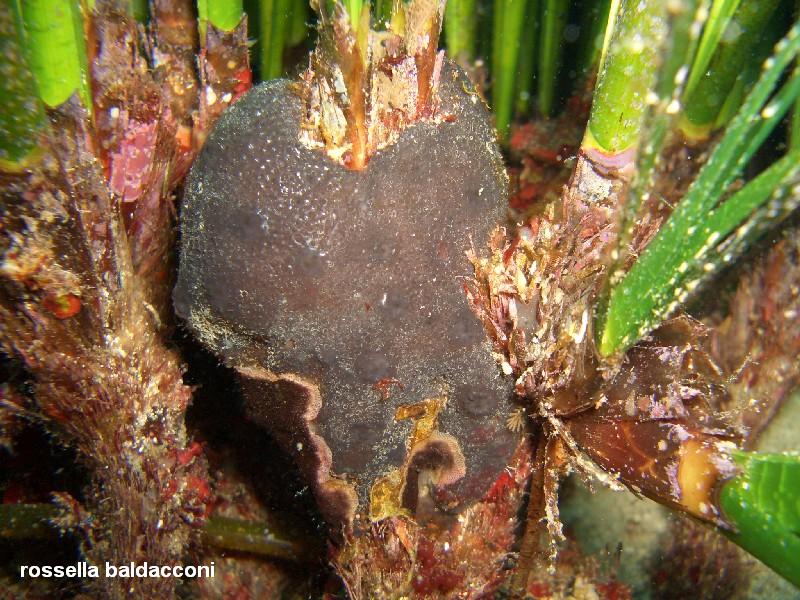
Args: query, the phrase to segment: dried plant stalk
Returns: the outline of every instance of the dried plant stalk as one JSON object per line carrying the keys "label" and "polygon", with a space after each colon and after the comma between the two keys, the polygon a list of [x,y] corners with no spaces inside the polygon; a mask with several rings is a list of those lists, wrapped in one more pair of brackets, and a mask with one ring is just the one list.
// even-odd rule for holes
{"label": "dried plant stalk", "polygon": [[325,2],[315,2],[314,7],[319,14],[320,43],[311,55],[309,69],[304,73],[301,89],[305,104],[302,140],[307,147],[323,148],[332,159],[352,169],[363,169],[371,156],[379,150],[395,142],[404,128],[422,119],[445,118],[437,113],[438,102],[436,94],[444,53],[437,51],[444,10],[443,0],[416,0],[406,5],[398,2],[390,30],[378,32],[370,29],[368,4],[357,16],[349,16],[341,3],[336,3],[331,12]]}
{"label": "dried plant stalk", "polygon": [[725,408],[736,414],[736,421],[745,441],[744,448],[751,448],[782,402],[800,383],[796,358],[800,352],[800,253],[796,228],[791,228],[788,235],[759,260],[751,271],[742,276],[731,302],[728,314],[715,325],[710,341],[712,354],[731,379],[727,386],[730,393],[730,402]]}
{"label": "dried plant stalk", "polygon": [[[176,21],[156,2],[154,20],[157,35],[149,42],[156,69],[153,73],[139,51],[140,34],[133,19],[106,4],[87,17],[92,93],[93,120],[76,96],[49,112],[50,126],[41,161],[25,171],[0,174],[3,201],[0,276],[0,339],[4,351],[20,358],[35,382],[37,408],[52,430],[64,443],[74,445],[91,476],[79,525],[87,558],[95,564],[146,561],[157,564],[178,564],[207,513],[211,493],[199,447],[189,441],[183,418],[192,390],[183,384],[180,358],[164,342],[170,330],[170,259],[173,240],[173,190],[197,147],[185,140],[200,140],[221,111],[207,98],[212,91],[228,104],[250,84],[243,23],[228,39],[209,28],[209,40],[200,64],[207,97],[198,118],[194,67],[194,18]],[[127,579],[101,578],[88,583],[100,597],[171,597],[177,581],[167,578],[140,579],[133,588]],[[175,54],[192,58],[184,70],[167,68]]]}

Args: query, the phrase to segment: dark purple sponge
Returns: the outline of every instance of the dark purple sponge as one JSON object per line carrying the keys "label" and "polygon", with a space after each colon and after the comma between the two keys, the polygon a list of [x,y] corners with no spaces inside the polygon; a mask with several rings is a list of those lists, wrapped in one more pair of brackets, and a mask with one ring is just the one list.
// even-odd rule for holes
{"label": "dark purple sponge", "polygon": [[[181,210],[181,250],[178,283],[174,294],[176,309],[199,338],[242,375],[249,413],[266,427],[292,452],[318,495],[322,509],[332,520],[352,518],[356,490],[360,507],[366,509],[372,484],[393,469],[404,469],[403,506],[413,513],[420,497],[431,498],[436,508],[454,508],[480,498],[505,466],[518,439],[506,426],[513,382],[500,373],[481,325],[468,307],[462,283],[473,271],[464,253],[472,246],[484,248],[492,229],[503,222],[507,198],[507,178],[486,107],[463,74],[449,64],[443,69],[439,92],[442,123],[423,122],[406,129],[395,144],[377,153],[363,171],[349,171],[298,141],[301,104],[288,81],[274,81],[257,86],[222,116],[190,173]],[[396,420],[396,408],[436,397],[447,398],[438,418],[438,432],[422,447],[409,448],[413,419]]]}

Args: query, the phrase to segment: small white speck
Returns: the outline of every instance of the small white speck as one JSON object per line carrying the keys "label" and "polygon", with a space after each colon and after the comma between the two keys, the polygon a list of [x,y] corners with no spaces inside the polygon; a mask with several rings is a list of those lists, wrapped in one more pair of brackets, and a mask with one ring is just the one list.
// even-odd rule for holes
{"label": "small white speck", "polygon": [[573,336],[574,343],[579,344],[583,342],[588,326],[588,310],[584,310],[581,317],[581,323],[580,328],[576,335]]}
{"label": "small white speck", "polygon": [[682,65],[678,70],[675,75],[674,80],[675,85],[679,86],[683,84],[687,77],[688,73],[688,69],[687,65]]}
{"label": "small white speck", "polygon": [[677,99],[673,99],[666,108],[666,113],[672,115],[677,114],[681,109],[680,103]]}
{"label": "small white speck", "polygon": [[768,119],[774,116],[777,112],[778,107],[774,104],[770,104],[761,111],[761,115],[764,119]]}
{"label": "small white speck", "polygon": [[217,100],[216,94],[211,86],[206,86],[206,104],[209,106],[213,105]]}

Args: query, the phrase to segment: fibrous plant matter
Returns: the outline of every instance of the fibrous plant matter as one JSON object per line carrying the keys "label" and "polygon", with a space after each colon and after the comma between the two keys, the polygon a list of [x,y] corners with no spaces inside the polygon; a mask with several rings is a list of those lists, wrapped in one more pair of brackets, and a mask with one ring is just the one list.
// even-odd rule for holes
{"label": "fibrous plant matter", "polygon": [[[5,69],[24,70],[27,59],[36,81],[21,76],[3,79],[18,104],[7,107],[12,124],[35,114],[41,122],[17,131],[18,139],[4,137],[2,184],[3,199],[0,276],[0,338],[4,352],[19,358],[35,383],[35,406],[6,406],[44,424],[61,443],[75,447],[91,481],[79,504],[71,503],[72,523],[79,530],[85,557],[96,565],[149,561],[155,564],[179,564],[206,517],[212,499],[202,455],[187,435],[183,419],[192,391],[183,384],[180,358],[164,344],[171,325],[170,278],[175,190],[207,131],[221,111],[246,89],[249,79],[244,20],[227,33],[208,25],[199,64],[195,63],[197,27],[191,12],[174,3],[154,2],[152,28],[146,37],[121,4],[103,3],[81,16],[79,5],[65,1],[6,3],[0,9],[5,45],[14,49],[0,57]],[[173,578],[121,579],[103,577],[84,583],[96,597],[171,597],[178,582]],[[63,41],[55,48],[47,39]]]}
{"label": "fibrous plant matter", "polygon": [[438,49],[438,39],[443,17],[444,0],[418,0],[410,3],[396,2],[388,31],[375,31],[370,27],[370,4],[350,3],[349,13],[342,3],[313,2],[319,16],[319,42],[311,57],[301,88],[304,102],[302,128],[304,146],[323,148],[332,159],[351,169],[362,169],[377,151],[394,143],[403,130],[417,121],[441,121],[448,116],[437,104],[443,54]]}
{"label": "fibrous plant matter", "polygon": [[[761,463],[735,459],[734,444],[747,443],[754,430],[741,430],[724,409],[730,406],[728,383],[735,373],[721,368],[708,350],[705,327],[684,317],[664,322],[724,265],[728,264],[764,230],[764,214],[768,209],[772,226],[795,208],[796,159],[791,151],[726,200],[721,196],[797,96],[795,76],[769,100],[779,76],[797,51],[797,31],[793,27],[764,66],[761,78],[728,126],[727,132],[665,226],[637,260],[638,249],[617,242],[625,212],[638,209],[642,192],[654,189],[640,181],[628,189],[632,176],[650,178],[650,172],[635,171],[639,149],[652,166],[653,147],[639,148],[641,130],[651,125],[664,128],[667,115],[680,112],[682,70],[667,68],[668,86],[659,86],[657,79],[640,89],[643,74],[628,81],[641,57],[622,62],[616,52],[647,53],[639,43],[637,20],[651,21],[646,30],[661,31],[663,43],[679,40],[668,31],[691,33],[685,7],[640,3],[635,13],[623,1],[601,71],[587,133],[572,181],[559,202],[548,207],[505,245],[496,247],[493,261],[476,260],[477,284],[474,294],[476,309],[518,375],[517,388],[534,402],[533,411],[549,434],[542,452],[567,453],[553,468],[576,468],[606,478],[609,474],[637,491],[734,532],[743,515],[720,503],[717,494],[748,483],[724,484],[743,463],[755,473]],[[792,579],[795,511],[782,520],[783,533],[772,538],[786,551],[780,559],[765,551],[759,556]],[[529,525],[536,536],[535,519],[546,519],[552,537],[560,536],[554,502],[545,498],[539,507],[531,503]],[[776,476],[785,467],[789,482],[797,459],[764,458],[764,471]],[[759,397],[757,412],[771,412],[784,392]],[[777,377],[780,390],[796,385],[796,363]],[[782,296],[785,314],[796,314],[797,291]],[[523,559],[541,545],[529,535],[522,547]],[[636,227],[654,222],[639,212]],[[640,68],[650,71],[652,61],[644,60]],[[522,587],[527,578],[521,570],[517,582]],[[772,195],[772,208],[760,210]],[[605,286],[611,291],[607,310]],[[624,279],[615,269],[630,271]],[[745,533],[732,536],[741,544]],[[650,331],[652,337],[633,345]]]}

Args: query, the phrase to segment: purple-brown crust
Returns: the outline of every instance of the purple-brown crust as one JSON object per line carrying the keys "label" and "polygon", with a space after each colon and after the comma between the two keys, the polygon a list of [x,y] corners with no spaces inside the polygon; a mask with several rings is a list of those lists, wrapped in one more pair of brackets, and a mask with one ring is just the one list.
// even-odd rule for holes
{"label": "purple-brown crust", "polygon": [[[331,478],[331,451],[324,439],[315,432],[315,422],[322,404],[319,387],[311,381],[292,373],[276,374],[258,367],[242,367],[237,370],[250,414],[261,423],[270,424],[271,433],[285,449],[292,454],[303,476],[311,482],[323,515],[330,523],[346,523],[352,521],[357,505],[355,490],[345,482]],[[263,402],[268,397],[271,402]]]}
{"label": "purple-brown crust", "polygon": [[435,432],[430,438],[412,448],[408,457],[404,477],[404,485],[402,491],[402,504],[420,519],[431,516],[432,510],[436,508],[436,489],[420,489],[427,484],[428,477],[435,476],[435,486],[440,489],[453,485],[463,478],[466,473],[465,459],[460,449],[457,439],[450,435]]}

